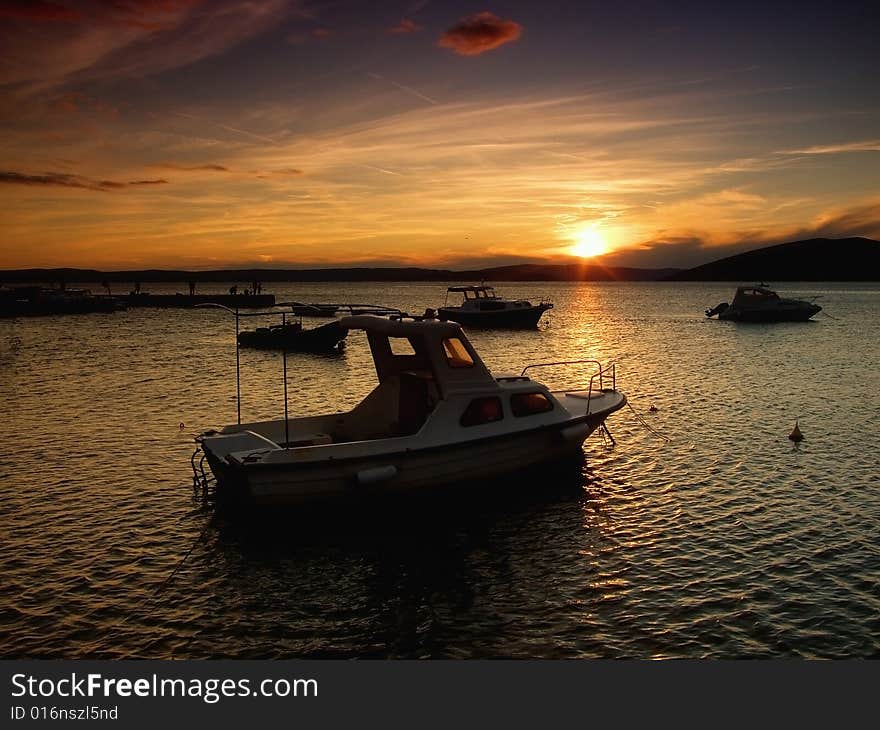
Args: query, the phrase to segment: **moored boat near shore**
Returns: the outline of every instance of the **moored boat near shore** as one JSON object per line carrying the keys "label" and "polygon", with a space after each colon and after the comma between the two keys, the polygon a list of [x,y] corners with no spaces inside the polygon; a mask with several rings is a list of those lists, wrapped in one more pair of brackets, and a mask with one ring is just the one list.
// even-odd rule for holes
{"label": "moored boat near shore", "polygon": [[596,361],[548,363],[539,366],[591,363],[596,373],[579,387],[554,392],[525,375],[531,365],[516,376],[496,377],[489,372],[458,324],[434,320],[394,321],[364,314],[341,319],[341,327],[366,333],[379,382],[360,404],[348,412],[231,425],[199,434],[193,460],[195,484],[206,489],[211,479],[200,464],[206,461],[216,481],[216,497],[242,500],[255,504],[295,504],[419,492],[464,483],[473,484],[582,453],[582,442],[627,401],[617,389],[614,365],[604,368]]}
{"label": "moored boat near shore", "polygon": [[340,351],[349,332],[336,321],[315,328],[304,328],[300,320],[240,332],[238,336],[239,346],[259,349],[282,350],[290,352],[332,353]]}
{"label": "moored boat near shore", "polygon": [[453,286],[447,289],[447,302],[449,293],[463,294],[463,302],[457,306],[451,306],[446,303],[437,310],[440,320],[456,322],[464,326],[478,328],[513,328],[522,329],[535,328],[544,312],[552,308],[554,304],[543,300],[534,305],[528,300],[509,300],[498,296],[493,287],[483,285]]}
{"label": "moored boat near shore", "polygon": [[706,316],[710,318],[717,315],[719,320],[759,323],[807,321],[823,308],[811,302],[795,299],[783,298],[763,284],[738,287],[733,300],[730,304],[723,302],[705,312]]}

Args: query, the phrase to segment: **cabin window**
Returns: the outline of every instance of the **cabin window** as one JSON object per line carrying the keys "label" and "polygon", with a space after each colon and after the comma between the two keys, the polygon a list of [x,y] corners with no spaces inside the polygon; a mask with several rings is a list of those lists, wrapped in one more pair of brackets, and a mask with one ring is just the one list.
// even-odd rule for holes
{"label": "cabin window", "polygon": [[392,354],[399,356],[414,356],[416,353],[414,348],[409,338],[401,337],[389,337],[389,342]]}
{"label": "cabin window", "polygon": [[512,395],[510,400],[511,404],[511,410],[514,416],[519,417],[533,415],[550,411],[554,407],[552,401],[543,394],[535,392],[536,393],[521,393]]}
{"label": "cabin window", "polygon": [[459,338],[448,338],[443,340],[443,344],[444,352],[448,365],[453,368],[465,368],[474,366],[474,360],[468,352],[463,343]]}
{"label": "cabin window", "polygon": [[502,407],[500,398],[496,397],[486,397],[474,399],[470,403],[462,415],[460,421],[460,425],[465,427],[472,426],[495,422],[503,419]]}

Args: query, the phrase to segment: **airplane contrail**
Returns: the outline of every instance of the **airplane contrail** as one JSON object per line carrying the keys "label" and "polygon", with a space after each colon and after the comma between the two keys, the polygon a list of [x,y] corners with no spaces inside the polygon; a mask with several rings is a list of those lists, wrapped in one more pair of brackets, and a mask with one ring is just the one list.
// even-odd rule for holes
{"label": "airplane contrail", "polygon": [[390,170],[375,166],[367,164],[362,164],[359,166],[369,169],[380,172],[386,174],[397,176],[404,176],[404,174]]}
{"label": "airplane contrail", "polygon": [[398,83],[392,80],[373,72],[367,72],[367,75],[375,79],[385,81],[399,89],[417,97],[433,105],[438,105],[440,102],[410,87]]}
{"label": "airplane contrail", "polygon": [[171,112],[177,116],[196,121],[204,121],[218,128],[255,139],[269,143],[273,145],[279,145],[277,141],[271,138],[251,132],[201,118],[191,114],[179,112]]}

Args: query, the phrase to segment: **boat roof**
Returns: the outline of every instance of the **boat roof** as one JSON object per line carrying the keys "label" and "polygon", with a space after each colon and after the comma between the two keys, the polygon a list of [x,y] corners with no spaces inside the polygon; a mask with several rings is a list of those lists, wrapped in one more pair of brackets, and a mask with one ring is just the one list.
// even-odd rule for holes
{"label": "boat roof", "polygon": [[447,288],[447,292],[456,292],[460,293],[465,292],[488,291],[494,291],[494,287],[483,285],[467,285],[465,286],[453,286]]}
{"label": "boat roof", "polygon": [[382,316],[364,314],[343,317],[338,321],[343,328],[348,329],[363,330],[392,337],[399,337],[422,336],[429,332],[439,338],[450,337],[461,337],[462,333],[461,326],[453,322],[445,322],[438,320],[391,320]]}
{"label": "boat roof", "polygon": [[[434,382],[442,397],[455,393],[463,393],[497,387],[496,381],[478,355],[458,324],[436,320],[396,321],[373,315],[355,315],[341,318],[339,322],[344,329],[365,330],[380,384],[397,376],[417,376]],[[398,353],[390,342],[394,338],[407,338],[411,347],[411,353]]]}

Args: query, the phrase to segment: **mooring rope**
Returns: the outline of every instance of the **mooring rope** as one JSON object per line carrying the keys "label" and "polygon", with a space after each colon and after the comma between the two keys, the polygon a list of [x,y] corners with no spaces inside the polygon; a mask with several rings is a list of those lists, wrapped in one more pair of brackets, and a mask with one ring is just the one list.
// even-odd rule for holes
{"label": "mooring rope", "polygon": [[635,411],[631,404],[627,401],[626,405],[633,414],[639,423],[648,431],[653,435],[667,442],[671,442],[671,439],[658,431],[645,421],[643,417]]}
{"label": "mooring rope", "polygon": [[209,519],[194,542],[180,560],[172,571],[147,600],[150,602],[160,594],[171,581],[190,556],[198,544],[203,540],[212,524],[212,521]]}
{"label": "mooring rope", "polygon": [[[147,608],[146,612],[141,615],[148,618],[152,614],[155,607],[155,599],[167,586],[192,554],[197,545],[203,540],[212,525],[212,520],[209,519],[199,534],[186,552],[163,582],[147,598],[145,604]],[[119,621],[114,624],[105,632],[106,634],[127,624],[134,614],[132,611]]]}

